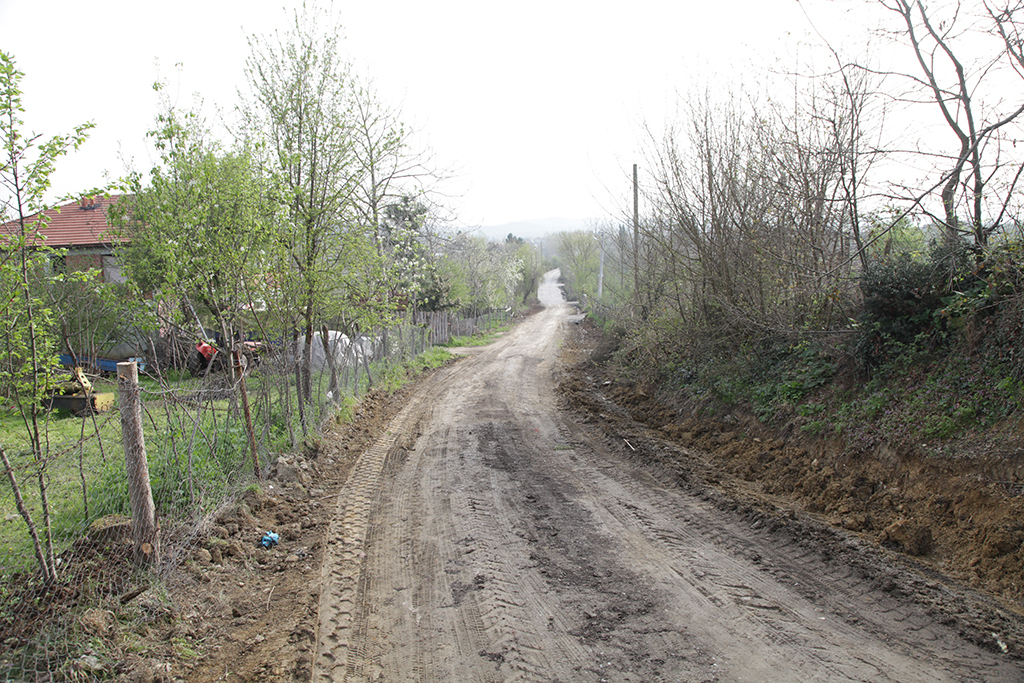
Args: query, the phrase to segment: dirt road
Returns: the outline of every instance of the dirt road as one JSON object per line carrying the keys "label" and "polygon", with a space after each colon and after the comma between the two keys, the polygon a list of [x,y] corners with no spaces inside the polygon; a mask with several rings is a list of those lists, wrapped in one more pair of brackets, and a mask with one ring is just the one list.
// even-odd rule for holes
{"label": "dirt road", "polygon": [[[639,681],[1024,681],[1024,667],[994,647],[992,652],[967,642],[914,600],[796,534],[727,510],[676,482],[666,471],[623,455],[624,444],[556,409],[556,359],[571,313],[550,273],[540,291],[545,308],[494,344],[429,378],[379,441],[359,459],[342,494],[326,541],[313,681]],[[940,590],[922,575],[918,582]]]}

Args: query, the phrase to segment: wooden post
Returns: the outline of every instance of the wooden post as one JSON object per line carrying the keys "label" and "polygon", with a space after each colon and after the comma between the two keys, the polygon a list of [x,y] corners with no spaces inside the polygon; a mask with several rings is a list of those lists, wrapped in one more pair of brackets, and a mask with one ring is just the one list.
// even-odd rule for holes
{"label": "wooden post", "polygon": [[132,518],[133,557],[136,565],[150,565],[159,563],[159,533],[150,483],[143,431],[140,391],[136,362],[123,362],[117,364],[120,412],[127,479]]}
{"label": "wooden post", "polygon": [[[242,361],[244,357],[239,348],[236,347],[233,351],[233,364],[238,373],[239,381],[239,388],[242,400],[244,416],[245,420],[251,455],[254,475],[258,480],[262,478],[259,463],[258,451],[251,416],[245,380],[246,363]],[[332,376],[334,372],[333,363],[332,365]]]}

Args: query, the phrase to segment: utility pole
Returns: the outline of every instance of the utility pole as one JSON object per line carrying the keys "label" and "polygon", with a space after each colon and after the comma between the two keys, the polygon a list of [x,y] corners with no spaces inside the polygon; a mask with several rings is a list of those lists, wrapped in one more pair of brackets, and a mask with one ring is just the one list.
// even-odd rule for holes
{"label": "utility pole", "polygon": [[638,168],[637,164],[633,164],[633,230],[634,264],[634,301],[639,308],[640,295],[639,286],[639,228],[638,205]]}

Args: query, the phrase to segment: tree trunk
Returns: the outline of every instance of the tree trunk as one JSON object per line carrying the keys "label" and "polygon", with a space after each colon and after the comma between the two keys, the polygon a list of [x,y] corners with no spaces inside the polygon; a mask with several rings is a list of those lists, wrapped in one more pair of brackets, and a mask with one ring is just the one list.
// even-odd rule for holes
{"label": "tree trunk", "polygon": [[0,445],[0,459],[5,467],[5,472],[14,494],[17,509],[25,522],[33,542],[34,548],[39,566],[40,573],[47,582],[52,582],[56,580],[55,568],[48,562],[46,553],[35,524],[22,496],[18,482],[4,447]]}
{"label": "tree trunk", "polygon": [[245,367],[243,364],[243,357],[239,345],[233,349],[233,367],[237,371],[239,391],[241,396],[246,429],[248,437],[251,454],[254,475],[257,479],[261,478],[258,453],[246,387],[245,374]]}
{"label": "tree trunk", "polygon": [[329,394],[333,397],[331,401],[336,403],[340,401],[340,395],[338,385],[338,379],[337,366],[330,339],[328,326],[326,323],[321,326],[322,344],[325,355],[325,359],[329,369],[330,375],[328,390]]}

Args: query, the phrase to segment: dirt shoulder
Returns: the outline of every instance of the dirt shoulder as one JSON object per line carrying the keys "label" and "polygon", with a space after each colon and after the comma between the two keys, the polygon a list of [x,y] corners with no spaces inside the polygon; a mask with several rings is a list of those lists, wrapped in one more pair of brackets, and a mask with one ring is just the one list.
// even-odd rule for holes
{"label": "dirt shoulder", "polygon": [[[979,601],[990,604],[995,611],[1024,614],[1024,487],[1017,474],[1024,465],[1024,442],[1008,427],[952,449],[959,457],[940,458],[895,451],[883,445],[868,452],[853,452],[841,443],[805,436],[793,422],[780,429],[770,429],[742,411],[711,417],[692,417],[693,407],[674,405],[658,398],[654,389],[619,379],[607,366],[589,362],[590,351],[601,346],[600,331],[583,321],[567,342],[580,365],[562,378],[561,391],[566,405],[623,432],[638,423],[650,430],[652,437],[675,444],[688,455],[674,466],[726,495],[730,505],[747,505],[753,510],[790,510],[843,533],[857,535],[866,546],[887,554],[919,574],[950,584],[961,583],[975,590]],[[968,617],[984,630],[984,618]]]}
{"label": "dirt shoulder", "polygon": [[[323,537],[335,513],[337,497],[359,455],[378,439],[416,385],[412,384],[392,396],[373,391],[362,399],[351,424],[334,424],[302,453],[279,460],[261,490],[248,490],[237,503],[225,506],[196,539],[193,546],[166,580],[162,600],[145,594],[139,600],[152,602],[163,617],[135,629],[130,654],[120,666],[122,681],[185,681],[201,683],[208,681],[304,681],[309,679],[319,595]],[[267,530],[279,536],[278,544],[265,548],[258,544]]]}
{"label": "dirt shoulder", "polygon": [[[104,629],[110,651],[126,652],[122,661],[106,663],[105,670],[134,683],[300,681],[309,681],[314,653],[325,536],[337,514],[337,499],[359,457],[381,438],[422,382],[429,380],[430,371],[391,395],[376,390],[363,397],[350,424],[329,424],[320,438],[308,444],[304,451],[278,460],[263,487],[245,492],[238,501],[224,506],[189,542],[176,565],[168,571],[163,584],[135,598],[128,633],[117,634],[115,629]],[[276,545],[262,547],[259,543],[268,530],[279,535]],[[461,349],[470,355],[476,349]]]}

